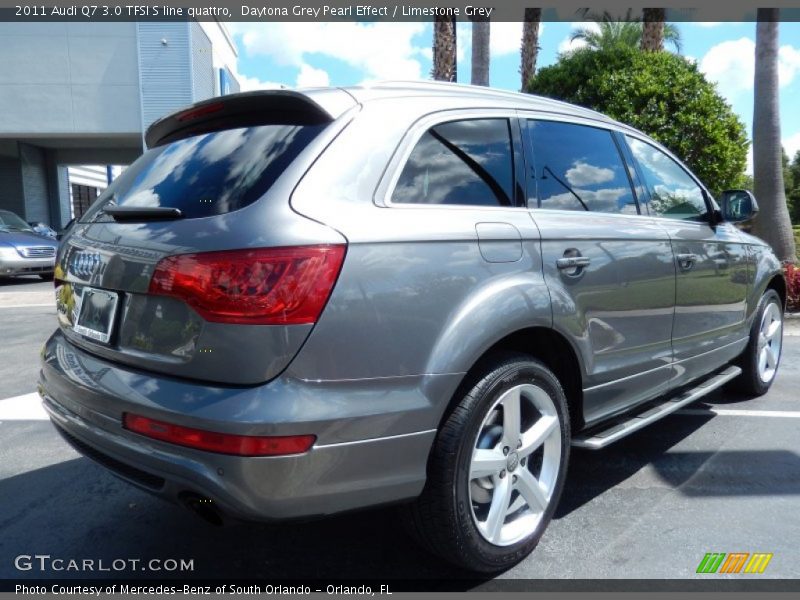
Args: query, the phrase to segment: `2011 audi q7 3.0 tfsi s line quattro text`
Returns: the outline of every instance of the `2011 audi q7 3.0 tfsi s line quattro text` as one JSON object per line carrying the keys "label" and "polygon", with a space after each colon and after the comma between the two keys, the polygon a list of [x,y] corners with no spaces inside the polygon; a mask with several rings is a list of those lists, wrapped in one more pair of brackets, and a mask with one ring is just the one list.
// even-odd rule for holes
{"label": "2011 audi q7 3.0 tfsi s line quattro text", "polygon": [[494,571],[510,566],[534,548],[553,514],[564,482],[570,447],[602,448],[732,380],[748,394],[764,394],[773,381],[780,361],[785,284],[778,260],[764,243],[734,227],[758,209],[749,191],[726,191],[718,205],[701,182],[670,152],[641,133],[590,110],[532,96],[453,85],[384,83],[366,87],[244,93],[199,103],[154,123],[145,135],[149,150],[123,173],[69,231],[60,248],[55,276],[59,326],[44,348],[39,390],[56,428],[78,449],[141,488],[191,507],[212,521],[304,518],[397,502],[411,531],[435,552],[471,570]]}

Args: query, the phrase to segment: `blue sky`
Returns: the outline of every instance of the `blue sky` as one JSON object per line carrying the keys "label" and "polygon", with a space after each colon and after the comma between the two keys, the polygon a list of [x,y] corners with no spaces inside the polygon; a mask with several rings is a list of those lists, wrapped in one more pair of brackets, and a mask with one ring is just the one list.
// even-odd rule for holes
{"label": "blue sky", "polygon": [[[432,27],[430,23],[343,23],[229,23],[239,51],[239,75],[245,89],[254,89],[281,84],[290,87],[314,85],[350,85],[372,80],[428,78],[431,67]],[[755,23],[677,23],[683,38],[683,55],[697,62],[704,73],[718,84],[719,90],[746,124],[749,136],[751,131],[753,99],[752,83]],[[786,148],[792,155],[800,149],[800,55],[800,23],[780,23],[780,55],[782,139]],[[522,24],[492,22],[491,86],[514,91],[519,89],[519,45]],[[554,63],[559,52],[570,48],[569,37],[575,24],[567,22],[545,22],[540,33],[539,67]],[[470,24],[459,24],[459,82],[469,83],[470,63]]]}

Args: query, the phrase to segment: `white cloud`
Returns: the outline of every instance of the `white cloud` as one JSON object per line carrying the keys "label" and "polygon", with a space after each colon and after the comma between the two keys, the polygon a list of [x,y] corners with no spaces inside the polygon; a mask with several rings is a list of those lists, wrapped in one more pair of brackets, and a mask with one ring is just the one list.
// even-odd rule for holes
{"label": "white cloud", "polygon": [[328,74],[325,70],[315,68],[305,63],[300,66],[300,71],[297,77],[297,87],[324,87],[330,85],[330,79]]}
{"label": "white cloud", "polygon": [[746,160],[745,173],[752,176],[753,172],[753,147],[751,142],[748,146],[748,148]]}
{"label": "white cloud", "polygon": [[430,25],[423,23],[360,23],[354,22],[260,23],[229,23],[232,33],[240,38],[246,54],[250,56],[268,55],[276,64],[301,68],[307,65],[307,55],[320,54],[340,60],[352,67],[363,71],[364,78],[387,79],[418,79],[423,76],[421,64],[418,59],[425,57],[425,49],[415,46],[412,41],[413,37],[425,31]]}
{"label": "white cloud", "polygon": [[698,27],[707,28],[712,28],[717,27],[723,24],[722,22],[692,22],[691,24]]}
{"label": "white cloud", "polygon": [[785,150],[791,161],[795,155],[800,149],[800,131],[797,132],[782,140],[782,143]]}
{"label": "white cloud", "polygon": [[[705,73],[708,78],[718,84],[720,92],[730,100],[741,93],[753,90],[755,42],[749,38],[745,37],[736,40],[729,40],[713,46],[700,61],[700,70]],[[784,87],[792,82],[795,76],[800,70],[800,50],[790,45],[785,45],[779,48],[778,57],[778,69],[780,86]]]}
{"label": "white cloud", "polygon": [[[492,22],[491,27],[491,37],[490,44],[492,57],[510,54],[519,53],[521,48],[523,24],[522,22]],[[545,23],[540,23],[539,28],[540,40],[546,25]]]}
{"label": "white cloud", "polygon": [[566,171],[566,178],[571,185],[576,187],[581,186],[596,185],[614,180],[614,173],[612,169],[598,167],[582,161],[576,161],[572,167]]}
{"label": "white cloud", "polygon": [[798,72],[800,72],[800,49],[794,47],[790,45],[784,45],[779,48],[779,65],[778,65],[780,84],[783,87],[790,84]]}
{"label": "white cloud", "polygon": [[754,56],[755,44],[751,39],[744,37],[738,40],[731,40],[723,42],[714,46],[704,55],[699,64],[700,70],[712,81],[717,83],[720,92],[729,99],[744,91],[753,89],[754,65]]}
{"label": "white cloud", "polygon": [[262,81],[255,77],[249,77],[245,75],[239,74],[236,77],[240,85],[240,91],[245,92],[266,89],[278,89],[286,86],[278,82]]}

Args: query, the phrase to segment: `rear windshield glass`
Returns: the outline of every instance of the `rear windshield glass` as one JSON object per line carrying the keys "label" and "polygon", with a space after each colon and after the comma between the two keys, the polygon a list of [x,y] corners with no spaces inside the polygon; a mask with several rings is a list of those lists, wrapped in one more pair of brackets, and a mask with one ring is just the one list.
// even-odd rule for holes
{"label": "rear windshield glass", "polygon": [[267,125],[255,127],[233,129],[198,135],[149,150],[122,173],[98,199],[96,207],[85,214],[81,221],[102,220],[102,215],[94,218],[101,207],[112,200],[117,206],[162,207],[179,208],[185,218],[204,217],[228,213],[251,204],[263,195],[297,156],[326,125]]}

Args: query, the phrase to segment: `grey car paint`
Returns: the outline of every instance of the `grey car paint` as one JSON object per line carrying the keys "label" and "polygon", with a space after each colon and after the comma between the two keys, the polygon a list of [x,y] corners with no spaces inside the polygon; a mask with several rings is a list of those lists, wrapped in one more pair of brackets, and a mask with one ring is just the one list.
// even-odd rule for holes
{"label": "grey car paint", "polygon": [[[436,84],[381,84],[369,87],[304,92],[330,114],[331,124],[302,152],[261,201],[226,215],[172,222],[75,224],[60,253],[62,322],[44,349],[40,391],[55,423],[70,436],[107,457],[165,480],[156,492],[173,499],[188,491],[211,497],[225,513],[252,518],[278,518],[328,513],[416,496],[424,484],[427,457],[439,423],[464,376],[487,350],[512,333],[539,330],[555,331],[574,352],[580,391],[577,426],[605,419],[723,364],[742,349],[760,295],[781,269],[762,241],[723,225],[713,231],[647,216],[564,213],[527,208],[393,205],[390,200],[399,172],[416,141],[432,125],[454,119],[479,117],[556,119],[591,124],[634,135],[638,132],[591,111],[531,96]],[[321,243],[347,243],[346,259],[327,306],[314,326],[233,327],[208,324],[180,302],[146,295],[154,265],[164,256],[194,251]],[[304,455],[253,459],[193,451],[135,435],[121,428],[121,414],[128,411],[186,426],[247,435],[316,434],[318,443]],[[123,319],[118,342],[106,347],[72,332],[69,307],[86,284],[123,292]],[[694,275],[702,284],[729,281],[729,293],[715,300],[703,286],[696,305],[677,272],[674,247],[683,244],[705,255]],[[555,269],[555,261],[572,248],[593,259],[577,278]],[[146,323],[157,313],[185,326],[179,334],[158,337]],[[99,255],[99,267],[84,277],[72,268],[72,257],[81,251]],[[147,351],[134,347],[136,334],[153,337]],[[674,350],[673,328],[686,333]]]}

